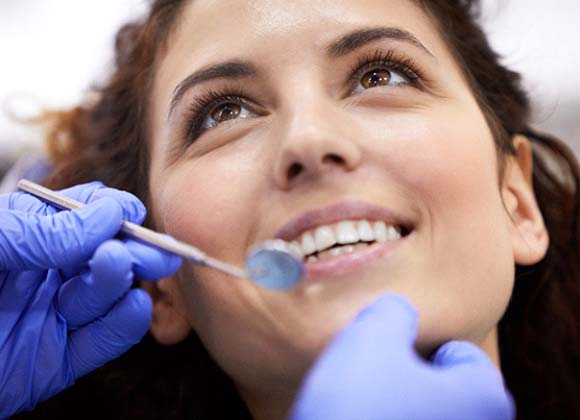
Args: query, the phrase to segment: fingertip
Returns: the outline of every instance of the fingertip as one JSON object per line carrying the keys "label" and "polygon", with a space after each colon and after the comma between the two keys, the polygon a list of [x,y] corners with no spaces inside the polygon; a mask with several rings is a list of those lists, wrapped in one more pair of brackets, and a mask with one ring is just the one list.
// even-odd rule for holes
{"label": "fingertip", "polygon": [[405,319],[411,323],[416,324],[418,320],[418,313],[416,309],[407,299],[400,295],[390,293],[382,296],[377,299],[361,311],[358,315],[356,319],[357,322],[376,317],[395,319]]}
{"label": "fingertip", "polygon": [[113,277],[127,277],[122,275],[132,272],[132,263],[131,254],[120,240],[111,239],[104,242],[98,247],[89,263],[90,268],[94,271],[97,276],[99,275],[103,276],[110,272],[113,272],[117,275]]}
{"label": "fingertip", "polygon": [[465,364],[480,364],[482,363],[486,365],[493,364],[486,354],[479,347],[472,343],[465,341],[454,340],[445,343],[438,348],[432,359],[433,365],[441,367],[448,367]]}
{"label": "fingertip", "polygon": [[119,190],[112,188],[102,188],[95,192],[90,201],[95,201],[107,197],[114,199],[119,203],[123,210],[123,215],[124,219],[140,225],[145,219],[147,211],[143,203],[134,195],[126,191]]}
{"label": "fingertip", "polygon": [[123,219],[123,210],[120,204],[112,198],[108,197],[103,197],[102,199],[96,200],[77,210],[76,211],[83,219],[98,222],[102,225],[113,225],[119,228]]}
{"label": "fingertip", "polygon": [[181,264],[181,258],[171,253],[133,240],[129,240],[124,243],[132,256],[133,268],[137,277],[142,280],[157,280],[172,275],[177,271]]}
{"label": "fingertip", "polygon": [[94,181],[86,183],[75,185],[71,187],[60,190],[59,193],[68,197],[72,198],[85,204],[88,204],[91,200],[91,198],[95,192],[102,188],[104,188],[104,184],[100,181]]}
{"label": "fingertip", "polygon": [[[412,348],[412,344],[416,338],[418,330],[418,314],[414,307],[404,298],[400,296],[392,294],[388,294],[380,297],[360,312],[354,321],[350,329],[366,336],[371,337],[377,342],[381,342],[384,346],[390,346],[390,351],[397,351],[404,348],[406,351]],[[401,343],[406,344],[401,347]]]}

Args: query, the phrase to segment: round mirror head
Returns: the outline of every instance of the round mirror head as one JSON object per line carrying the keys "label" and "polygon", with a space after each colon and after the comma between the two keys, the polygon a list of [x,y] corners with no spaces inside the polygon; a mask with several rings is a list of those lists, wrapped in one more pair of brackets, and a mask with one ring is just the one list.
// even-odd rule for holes
{"label": "round mirror head", "polygon": [[246,269],[249,277],[262,287],[273,289],[287,289],[293,287],[299,280],[302,276],[304,269],[301,255],[297,254],[285,241],[278,239],[264,242],[251,247],[246,258]]}

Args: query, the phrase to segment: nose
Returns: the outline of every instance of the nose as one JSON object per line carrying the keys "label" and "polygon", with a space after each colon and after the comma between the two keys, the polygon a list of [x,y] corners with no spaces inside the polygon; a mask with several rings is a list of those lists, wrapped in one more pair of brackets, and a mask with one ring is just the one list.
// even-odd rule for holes
{"label": "nose", "polygon": [[278,138],[279,149],[274,168],[274,179],[279,189],[288,190],[304,182],[311,182],[323,177],[341,172],[351,172],[360,164],[362,153],[354,135],[352,128],[340,121],[338,115],[334,114],[325,107],[318,108],[326,111],[318,112],[313,105],[300,107],[295,107],[283,126]]}

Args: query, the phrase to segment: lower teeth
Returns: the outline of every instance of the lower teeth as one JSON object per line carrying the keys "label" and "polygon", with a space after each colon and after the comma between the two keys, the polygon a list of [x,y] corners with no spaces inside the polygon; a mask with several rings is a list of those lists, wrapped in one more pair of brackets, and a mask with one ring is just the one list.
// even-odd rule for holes
{"label": "lower teeth", "polygon": [[323,251],[319,253],[315,256],[311,255],[307,257],[306,262],[310,263],[311,262],[315,262],[320,260],[338,256],[347,253],[351,253],[359,249],[368,247],[371,243],[358,243],[353,245],[353,244],[336,247]]}

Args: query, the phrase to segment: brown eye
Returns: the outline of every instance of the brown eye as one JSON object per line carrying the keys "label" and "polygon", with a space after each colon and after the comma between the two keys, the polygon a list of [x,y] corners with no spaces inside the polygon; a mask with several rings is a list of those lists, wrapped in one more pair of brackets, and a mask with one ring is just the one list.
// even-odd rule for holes
{"label": "brown eye", "polygon": [[227,103],[217,107],[211,114],[211,118],[213,118],[216,123],[221,123],[230,120],[236,119],[240,115],[242,108],[239,104],[231,103]]}
{"label": "brown eye", "polygon": [[364,88],[371,88],[380,86],[384,86],[388,85],[391,79],[391,72],[387,70],[383,69],[376,69],[366,73],[361,79],[361,83]]}

